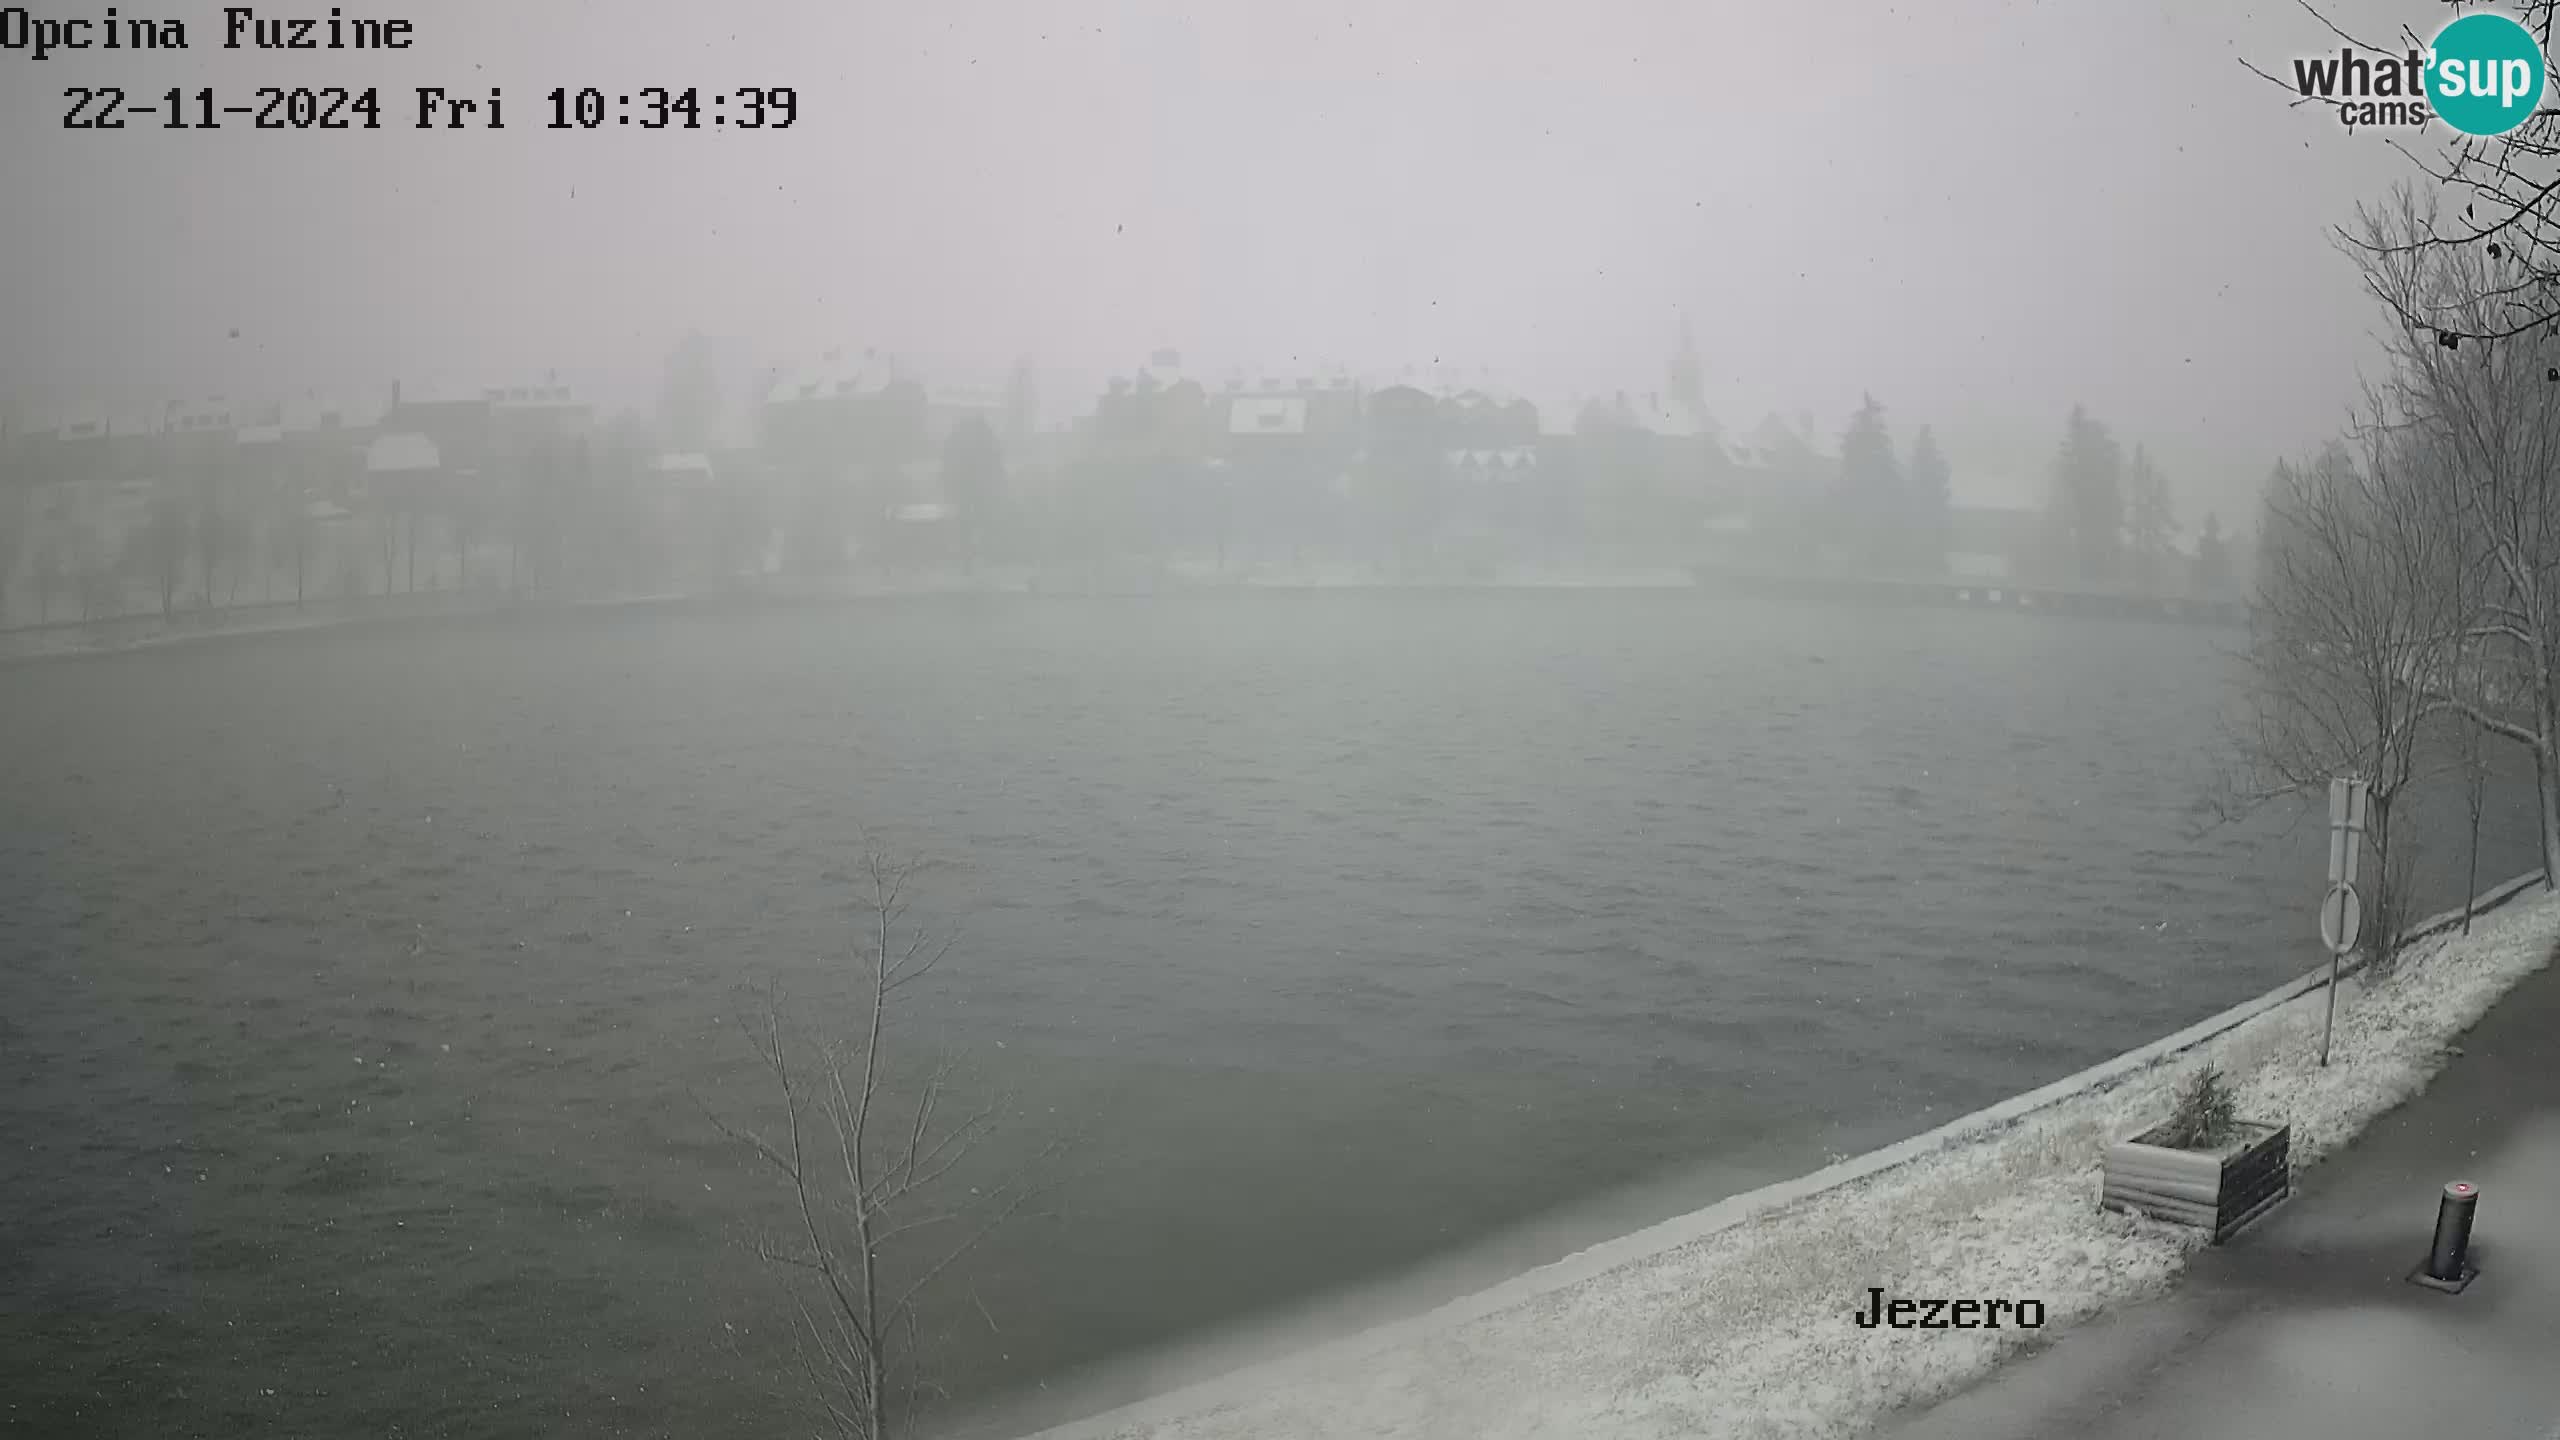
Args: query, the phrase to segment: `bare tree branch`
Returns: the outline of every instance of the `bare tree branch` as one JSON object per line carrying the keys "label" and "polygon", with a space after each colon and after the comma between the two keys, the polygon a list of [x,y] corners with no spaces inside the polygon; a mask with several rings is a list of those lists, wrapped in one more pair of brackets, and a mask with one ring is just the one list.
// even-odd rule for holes
{"label": "bare tree branch", "polygon": [[[1012,1102],[999,1097],[949,1124],[942,1113],[958,1064],[946,1054],[919,1076],[907,1102],[893,1094],[889,1018],[893,994],[930,973],[953,949],[953,940],[909,923],[917,861],[893,859],[876,848],[867,851],[855,877],[863,921],[841,996],[850,1008],[850,1025],[810,1022],[814,1037],[797,1034],[778,984],[766,986],[762,1015],[739,1027],[780,1091],[782,1132],[773,1137],[727,1120],[695,1098],[716,1131],[787,1181],[798,1218],[797,1244],[754,1243],[758,1258],[807,1282],[793,1291],[800,1348],[826,1424],[838,1435],[878,1440],[911,1428],[928,1397],[948,1397],[924,1372],[919,1308],[928,1293],[1040,1193],[1067,1141],[1053,1139],[996,1184],[983,1183],[942,1206],[930,1202],[933,1191],[958,1188],[957,1170],[998,1127]],[[995,1322],[971,1286],[968,1297],[992,1330]],[[956,1231],[959,1238],[932,1247],[933,1236]]]}

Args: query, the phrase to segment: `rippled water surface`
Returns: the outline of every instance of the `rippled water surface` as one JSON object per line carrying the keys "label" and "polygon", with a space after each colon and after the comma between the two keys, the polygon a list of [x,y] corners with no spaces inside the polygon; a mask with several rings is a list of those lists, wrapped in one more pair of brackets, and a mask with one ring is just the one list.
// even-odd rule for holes
{"label": "rippled water surface", "polygon": [[[604,614],[348,629],[0,670],[0,1367],[0,1413],[40,1434],[776,1434],[787,1386],[770,1287],[739,1239],[783,1219],[771,1187],[712,1132],[703,1105],[751,1118],[765,1098],[735,1026],[744,981],[818,991],[856,922],[849,882],[866,840],[935,859],[917,915],[960,941],[911,1018],[1044,1127],[1088,1132],[1054,1215],[1002,1232],[970,1267],[943,1377],[965,1396],[1021,1389],[1173,1336],[1452,1252],[1490,1271],[1934,1124],[2195,1020],[2309,966],[2322,837],[2269,821],[2199,833],[2195,803],[2217,764],[2227,631],[1999,615],[1785,609],[1684,591],[1252,593],[1148,600],[992,600]],[[2523,786],[2492,805],[2483,883],[2528,864]],[[2462,855],[2443,843],[2422,880],[2436,905],[2459,893]],[[1558,1212],[1576,1224],[1488,1239]]]}

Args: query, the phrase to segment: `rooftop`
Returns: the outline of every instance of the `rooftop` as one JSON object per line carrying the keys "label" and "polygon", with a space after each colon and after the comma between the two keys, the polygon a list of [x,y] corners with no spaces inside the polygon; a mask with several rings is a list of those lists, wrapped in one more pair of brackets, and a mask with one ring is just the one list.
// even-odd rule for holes
{"label": "rooftop", "polygon": [[421,434],[402,432],[379,436],[367,447],[366,468],[369,473],[409,473],[437,469],[441,463],[441,455],[433,441]]}
{"label": "rooftop", "polygon": [[777,373],[766,389],[763,403],[778,404],[879,390],[900,377],[895,358],[870,349],[851,356],[840,350],[829,352],[814,361],[788,367]]}
{"label": "rooftop", "polygon": [[1306,429],[1307,402],[1302,395],[1255,395],[1238,397],[1230,406],[1229,431],[1233,434],[1303,434]]}

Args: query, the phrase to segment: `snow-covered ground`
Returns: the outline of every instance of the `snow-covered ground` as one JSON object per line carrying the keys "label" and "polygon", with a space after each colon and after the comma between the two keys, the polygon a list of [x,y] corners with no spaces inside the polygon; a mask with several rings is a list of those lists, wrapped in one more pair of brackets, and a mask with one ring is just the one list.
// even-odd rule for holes
{"label": "snow-covered ground", "polygon": [[[442,590],[367,597],[357,601],[315,600],[304,610],[288,603],[263,603],[212,612],[182,611],[175,616],[125,615],[83,624],[64,624],[0,630],[0,662],[119,652],[183,644],[219,637],[277,633],[389,620],[489,614],[507,609],[516,599],[500,590]],[[560,603],[578,609],[669,603],[696,597],[677,592],[586,597]]]}
{"label": "snow-covered ground", "polygon": [[2391,976],[2341,986],[2330,1067],[2317,1066],[2324,993],[2311,989],[2179,1054],[2117,1074],[2005,1124],[1978,1128],[1842,1184],[1817,1186],[1692,1239],[1552,1286],[1531,1275],[1500,1289],[1521,1297],[1494,1307],[1462,1300],[1436,1314],[1049,1433],[1104,1440],[1278,1440],[1282,1437],[1585,1437],[1589,1438],[1854,1436],[1899,1406],[1958,1389],[2040,1332],[1865,1330],[1849,1318],[1872,1286],[1891,1296],[2041,1300],[2048,1314],[2042,1335],[2168,1284],[2200,1241],[2196,1232],[2097,1209],[2101,1150],[2159,1117],[2175,1084],[2209,1058],[2237,1083],[2243,1117],[2289,1122],[2296,1167],[2315,1164],[2428,1082],[2456,1037],[2560,944],[2560,902],[2537,891],[2479,920],[2470,936],[2439,934],[2409,946]]}

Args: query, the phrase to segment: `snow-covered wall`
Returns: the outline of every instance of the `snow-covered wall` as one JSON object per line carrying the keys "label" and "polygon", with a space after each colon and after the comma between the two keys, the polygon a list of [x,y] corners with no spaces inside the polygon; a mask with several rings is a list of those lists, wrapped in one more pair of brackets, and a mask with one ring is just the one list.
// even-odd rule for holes
{"label": "snow-covered wall", "polygon": [[1858,1328],[1849,1317],[1872,1287],[1894,1296],[2035,1299],[2045,1308],[2044,1334],[2168,1283],[2199,1239],[2196,1233],[2097,1210],[2098,1158],[2106,1144],[2157,1119],[2188,1062],[2215,1061],[2237,1082],[2244,1116],[2289,1122],[2296,1167],[2311,1165],[2427,1083],[2448,1044],[2560,944],[2560,904],[2541,891],[2538,873],[2488,891],[2471,936],[2454,936],[2460,910],[2416,925],[2390,975],[2341,985],[2332,1066],[2316,1066],[2327,967],[2157,1042],[1898,1144],[1593,1247],[1428,1313],[1048,1432],[1038,1440],[1278,1440],[1282,1437],[1760,1437],[1852,1436],[1898,1406],[1944,1394],[1973,1379],[2035,1333],[2017,1329],[1913,1332]]}

